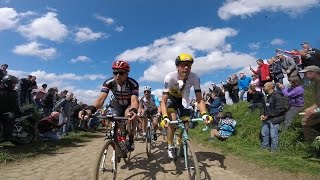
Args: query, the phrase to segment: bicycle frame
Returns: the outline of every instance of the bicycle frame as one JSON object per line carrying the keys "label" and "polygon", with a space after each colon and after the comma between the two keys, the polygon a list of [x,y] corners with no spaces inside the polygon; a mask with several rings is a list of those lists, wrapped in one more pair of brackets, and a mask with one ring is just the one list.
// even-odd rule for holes
{"label": "bicycle frame", "polygon": [[[122,150],[118,140],[118,136],[121,136],[117,131],[119,127],[118,128],[118,123],[123,123],[125,125],[128,119],[123,117],[118,117],[111,115],[107,115],[105,116],[100,116],[97,118],[102,119],[109,119],[111,122],[112,123],[110,132],[109,136],[111,133],[111,138],[110,137],[110,136],[105,138],[106,140],[109,139],[112,139],[113,142],[115,147],[114,147],[119,154],[121,154],[121,157],[125,157],[126,153]],[[126,127],[124,127],[125,132],[126,131]],[[121,133],[126,133],[122,131],[121,131]]]}
{"label": "bicycle frame", "polygon": [[[177,154],[176,152],[177,158],[181,156],[181,154],[182,150],[183,149],[184,155],[185,169],[188,169],[187,150],[188,152],[187,145],[187,140],[189,140],[188,131],[187,133],[186,123],[192,121],[190,122],[203,121],[203,119],[201,118],[193,118],[195,119],[190,119],[190,121],[185,121],[178,119],[174,121],[170,121],[169,123],[171,124],[175,124],[178,130],[179,129],[180,129],[182,133],[182,147],[184,148],[181,149],[181,144],[179,149],[178,147],[177,150]],[[176,143],[176,140],[174,140],[174,143]],[[176,133],[175,136],[178,136]]]}

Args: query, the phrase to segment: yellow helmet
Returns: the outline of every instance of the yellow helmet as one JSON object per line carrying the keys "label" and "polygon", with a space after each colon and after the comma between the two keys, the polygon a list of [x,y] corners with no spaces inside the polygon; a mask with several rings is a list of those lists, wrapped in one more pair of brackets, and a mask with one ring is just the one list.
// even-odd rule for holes
{"label": "yellow helmet", "polygon": [[191,62],[192,65],[194,61],[194,60],[192,56],[189,54],[182,53],[176,58],[175,63],[177,67],[181,62]]}

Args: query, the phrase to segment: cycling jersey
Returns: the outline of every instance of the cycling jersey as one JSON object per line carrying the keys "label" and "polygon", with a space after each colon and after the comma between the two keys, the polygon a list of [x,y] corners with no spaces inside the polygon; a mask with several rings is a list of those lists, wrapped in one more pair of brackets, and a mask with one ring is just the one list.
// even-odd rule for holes
{"label": "cycling jersey", "polygon": [[193,86],[195,93],[200,92],[201,94],[200,82],[200,78],[195,73],[191,72],[190,73],[187,80],[183,81],[178,79],[178,75],[179,76],[177,71],[169,73],[165,76],[163,93],[168,93],[170,99],[173,101],[177,102],[175,106],[181,107],[181,105],[185,108],[189,108],[190,104],[189,98],[191,86],[192,88]]}
{"label": "cycling jersey", "polygon": [[145,110],[150,111],[157,110],[160,105],[159,99],[153,94],[151,94],[151,96],[150,100],[147,100],[145,96],[142,97],[139,101],[140,105],[141,103],[142,105],[143,106]]}
{"label": "cycling jersey", "polygon": [[101,90],[101,92],[109,93],[110,89],[114,96],[114,100],[113,101],[114,103],[123,107],[128,107],[131,103],[131,96],[134,95],[138,96],[139,90],[139,84],[133,79],[129,77],[128,77],[127,81],[122,85],[118,85],[115,81],[114,78],[110,78],[105,81]]}

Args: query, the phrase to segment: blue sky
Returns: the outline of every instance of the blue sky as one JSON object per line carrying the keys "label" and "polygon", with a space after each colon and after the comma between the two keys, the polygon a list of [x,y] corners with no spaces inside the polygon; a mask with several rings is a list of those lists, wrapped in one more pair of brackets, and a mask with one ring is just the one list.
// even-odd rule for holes
{"label": "blue sky", "polygon": [[175,69],[174,62],[176,56],[183,52],[192,54],[196,59],[192,70],[200,75],[202,89],[206,91],[212,82],[219,83],[227,78],[230,74],[242,71],[250,75],[248,65],[256,66],[255,60],[258,58],[267,59],[274,55],[276,47],[290,50],[294,48],[300,49],[300,43],[306,41],[316,48],[320,48],[319,34],[320,0],[207,0],[197,1],[163,0],[159,1],[141,0],[70,0],[66,1],[50,0],[0,0],[0,64],[9,63],[9,73],[21,78],[29,74],[37,76],[38,85],[46,83],[50,86],[57,86],[60,90],[67,89],[73,92],[79,100],[91,104],[98,95],[103,81],[112,75],[111,66],[112,61],[119,59],[128,60],[132,68],[130,76],[138,80],[141,88],[145,85],[151,86],[154,92],[160,96],[165,74]]}

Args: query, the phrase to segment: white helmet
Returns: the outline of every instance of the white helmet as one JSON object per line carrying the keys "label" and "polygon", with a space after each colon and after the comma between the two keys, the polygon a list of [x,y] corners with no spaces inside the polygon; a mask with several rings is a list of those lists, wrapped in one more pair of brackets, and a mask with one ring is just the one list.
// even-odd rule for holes
{"label": "white helmet", "polygon": [[144,86],[143,89],[143,91],[151,91],[151,87],[149,86]]}

